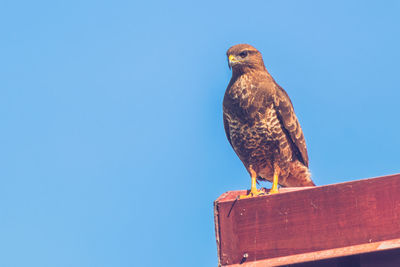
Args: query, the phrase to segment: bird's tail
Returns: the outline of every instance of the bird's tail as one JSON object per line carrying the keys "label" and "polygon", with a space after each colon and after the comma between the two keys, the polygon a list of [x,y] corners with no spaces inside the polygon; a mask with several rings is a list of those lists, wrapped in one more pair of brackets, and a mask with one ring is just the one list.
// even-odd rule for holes
{"label": "bird's tail", "polygon": [[315,184],[312,180],[311,178],[311,174],[308,168],[300,162],[296,161],[291,164],[289,177],[287,178],[286,183],[288,187],[300,187],[311,186],[315,186]]}

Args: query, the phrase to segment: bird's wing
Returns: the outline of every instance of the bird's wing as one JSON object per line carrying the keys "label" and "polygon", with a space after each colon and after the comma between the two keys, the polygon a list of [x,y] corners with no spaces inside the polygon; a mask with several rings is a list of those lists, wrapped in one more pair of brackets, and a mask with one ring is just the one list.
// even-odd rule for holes
{"label": "bird's wing", "polygon": [[305,141],[303,133],[301,127],[295,114],[293,106],[291,101],[286,91],[277,84],[277,88],[276,93],[274,99],[274,105],[277,112],[278,117],[282,125],[286,131],[292,142],[293,148],[297,150],[299,159],[304,165],[308,167],[308,155]]}
{"label": "bird's wing", "polygon": [[225,112],[223,112],[223,119],[225,132],[228,140],[232,147],[233,147],[230,136],[230,132],[227,118],[226,117]]}

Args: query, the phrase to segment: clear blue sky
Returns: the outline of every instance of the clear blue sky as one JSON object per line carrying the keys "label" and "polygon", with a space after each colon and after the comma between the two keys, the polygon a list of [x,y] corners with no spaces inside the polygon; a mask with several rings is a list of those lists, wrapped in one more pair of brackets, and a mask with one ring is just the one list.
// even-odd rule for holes
{"label": "clear blue sky", "polygon": [[249,188],[250,182],[248,175],[226,140],[222,120],[222,98],[230,76],[225,53],[230,46],[239,43],[250,43],[262,52],[267,68],[277,81],[289,93],[304,131],[309,151],[310,165],[315,182],[321,185],[400,172],[399,148],[400,50],[400,5],[398,1],[273,1],[157,1],[3,1],[0,5],[0,150],[0,267],[21,267],[184,266],[217,266],[212,202],[225,191]]}

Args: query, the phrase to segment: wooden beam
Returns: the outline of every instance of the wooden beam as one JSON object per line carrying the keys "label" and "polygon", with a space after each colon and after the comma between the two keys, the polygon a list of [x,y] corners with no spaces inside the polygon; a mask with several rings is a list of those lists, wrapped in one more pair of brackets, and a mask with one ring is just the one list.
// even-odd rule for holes
{"label": "wooden beam", "polygon": [[281,189],[283,193],[247,199],[236,200],[236,196],[247,193],[244,191],[236,191],[225,193],[215,201],[215,219],[219,264],[223,266],[272,266],[318,260],[400,247],[400,174],[325,186],[306,188],[299,188],[303,190]]}

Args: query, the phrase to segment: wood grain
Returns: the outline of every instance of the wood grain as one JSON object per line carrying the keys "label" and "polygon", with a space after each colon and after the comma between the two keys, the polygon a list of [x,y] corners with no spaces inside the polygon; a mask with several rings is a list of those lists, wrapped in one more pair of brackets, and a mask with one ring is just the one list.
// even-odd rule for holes
{"label": "wood grain", "polygon": [[220,265],[229,265],[287,256],[327,250],[396,239],[400,239],[400,174],[325,186],[315,187],[299,190],[283,192],[279,194],[239,200],[235,197],[246,192],[238,191],[225,193],[215,201],[215,215],[217,240]]}

